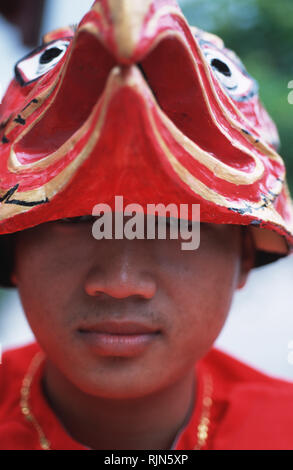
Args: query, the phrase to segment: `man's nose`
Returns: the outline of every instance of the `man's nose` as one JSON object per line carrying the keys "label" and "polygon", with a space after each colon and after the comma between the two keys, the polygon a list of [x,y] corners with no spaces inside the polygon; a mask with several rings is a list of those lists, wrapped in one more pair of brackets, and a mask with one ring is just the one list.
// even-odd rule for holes
{"label": "man's nose", "polygon": [[93,264],[87,276],[85,283],[85,290],[88,295],[92,296],[103,297],[108,296],[113,298],[120,299],[131,297],[138,297],[144,299],[151,299],[156,294],[156,283],[154,275],[151,269],[149,256],[142,241],[134,240],[110,240],[106,242],[110,249],[98,251]]}

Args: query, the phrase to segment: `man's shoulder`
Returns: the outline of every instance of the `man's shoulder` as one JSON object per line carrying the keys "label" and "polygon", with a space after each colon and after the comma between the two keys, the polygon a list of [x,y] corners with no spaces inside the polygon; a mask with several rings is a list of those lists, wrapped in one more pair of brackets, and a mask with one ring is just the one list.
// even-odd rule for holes
{"label": "man's shoulder", "polygon": [[28,371],[33,359],[40,350],[39,346],[36,343],[15,349],[11,349],[4,352],[2,358],[2,363],[0,366],[0,449],[6,450],[27,449],[32,449],[36,448],[36,437],[32,427],[28,421],[24,420],[21,410],[20,404],[21,396],[21,390],[24,379]]}
{"label": "man's shoulder", "polygon": [[2,357],[1,366],[3,370],[11,367],[16,371],[23,368],[23,366],[28,365],[31,360],[36,353],[40,351],[40,347],[36,342],[23,346],[4,350]]}
{"label": "man's shoulder", "polygon": [[293,420],[293,408],[292,404],[293,392],[293,383],[280,379],[272,377],[217,349],[212,349],[202,362],[203,370],[210,372],[213,382],[213,394],[215,419],[219,422],[215,432],[214,441],[215,448],[246,449],[293,449],[293,440],[291,431]]}
{"label": "man's shoulder", "polygon": [[233,385],[247,384],[258,383],[264,386],[271,386],[277,388],[288,388],[292,390],[293,386],[293,383],[286,380],[274,377],[268,374],[221,350],[214,348],[204,357],[202,361],[204,367],[207,367],[215,378],[215,380],[222,382],[230,387]]}
{"label": "man's shoulder", "polygon": [[7,350],[3,353],[0,368],[0,397],[2,404],[6,397],[10,397],[12,398],[15,393],[19,393],[19,388],[30,364],[32,359],[40,350],[39,346],[35,343],[21,347]]}

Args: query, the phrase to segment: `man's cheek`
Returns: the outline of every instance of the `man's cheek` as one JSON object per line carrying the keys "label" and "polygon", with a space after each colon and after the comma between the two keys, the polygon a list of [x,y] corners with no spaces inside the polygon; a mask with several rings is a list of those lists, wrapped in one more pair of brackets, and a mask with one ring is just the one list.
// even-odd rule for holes
{"label": "man's cheek", "polygon": [[202,330],[199,319],[197,318],[196,320],[192,319],[186,320],[182,320],[176,324],[176,326],[173,331],[173,339],[171,347],[172,353],[174,356],[174,360],[178,361],[180,360],[185,363],[193,362],[201,353],[205,349],[208,337],[206,333],[207,329]]}

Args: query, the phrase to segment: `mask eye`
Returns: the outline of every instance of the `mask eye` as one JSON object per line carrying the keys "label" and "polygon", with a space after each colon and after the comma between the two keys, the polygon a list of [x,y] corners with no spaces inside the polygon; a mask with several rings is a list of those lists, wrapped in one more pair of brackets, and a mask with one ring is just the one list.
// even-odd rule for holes
{"label": "mask eye", "polygon": [[70,43],[70,39],[62,39],[40,47],[21,60],[16,64],[15,71],[16,77],[22,86],[26,85],[36,80],[44,75],[54,68],[63,57],[67,50]]}
{"label": "mask eye", "polygon": [[223,52],[214,48],[204,47],[203,50],[207,60],[215,76],[231,97],[236,101],[244,101],[249,99],[258,92],[258,87],[256,81],[248,74],[243,65],[235,55],[235,62],[232,58],[232,52],[231,54],[231,58]]}

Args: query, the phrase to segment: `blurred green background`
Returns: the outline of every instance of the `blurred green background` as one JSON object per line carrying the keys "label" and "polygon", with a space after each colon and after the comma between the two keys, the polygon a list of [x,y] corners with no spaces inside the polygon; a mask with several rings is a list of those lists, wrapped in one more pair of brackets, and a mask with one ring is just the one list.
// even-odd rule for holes
{"label": "blurred green background", "polygon": [[288,96],[291,91],[288,87],[289,82],[293,80],[293,0],[182,0],[178,1],[190,23],[202,29],[218,34],[225,42],[227,47],[234,50],[238,54],[248,70],[259,82],[261,99],[270,114],[277,124],[281,140],[281,148],[280,152],[286,162],[291,193],[293,194],[293,107],[288,101]]}

